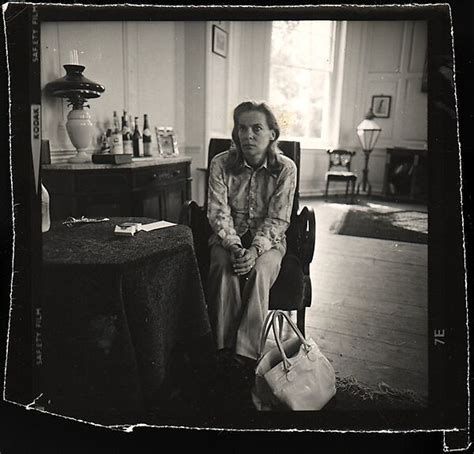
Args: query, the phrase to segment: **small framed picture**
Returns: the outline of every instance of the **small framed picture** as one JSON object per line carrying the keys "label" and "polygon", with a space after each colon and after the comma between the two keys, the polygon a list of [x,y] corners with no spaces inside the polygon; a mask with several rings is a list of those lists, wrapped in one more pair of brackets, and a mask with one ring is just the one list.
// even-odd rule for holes
{"label": "small framed picture", "polygon": [[175,146],[175,136],[167,131],[165,131],[165,128],[156,128],[155,126],[155,131],[157,140],[158,152],[160,156],[164,157],[173,156],[177,154],[177,150]]}
{"label": "small framed picture", "polygon": [[158,144],[161,156],[170,156],[174,155],[174,147],[173,138],[170,134],[169,136],[159,136],[158,139]]}
{"label": "small framed picture", "polygon": [[375,117],[382,118],[389,118],[390,114],[391,106],[391,96],[381,95],[373,95],[372,98],[372,102],[371,107]]}
{"label": "small framed picture", "polygon": [[227,57],[228,37],[228,33],[220,27],[213,25],[212,36],[212,51],[217,54],[225,58]]}

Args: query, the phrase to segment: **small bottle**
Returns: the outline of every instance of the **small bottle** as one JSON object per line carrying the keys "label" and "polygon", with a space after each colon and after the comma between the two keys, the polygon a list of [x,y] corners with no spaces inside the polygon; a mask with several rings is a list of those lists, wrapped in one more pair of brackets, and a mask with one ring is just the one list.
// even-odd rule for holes
{"label": "small bottle", "polygon": [[141,134],[139,130],[139,121],[138,117],[135,117],[135,126],[132,138],[133,148],[133,156],[136,157],[142,157],[143,155],[143,140]]}
{"label": "small bottle", "polygon": [[123,144],[124,154],[133,154],[133,147],[132,136],[128,123],[126,115],[125,115],[121,118],[123,118],[122,133]]}
{"label": "small bottle", "polygon": [[106,132],[107,144],[107,149],[106,151],[110,153],[111,152],[112,144],[112,129],[110,128],[108,128]]}
{"label": "small bottle", "polygon": [[117,111],[113,111],[113,130],[120,129],[119,121]]}
{"label": "small bottle", "polygon": [[50,228],[51,223],[50,218],[50,198],[49,194],[47,190],[41,182],[41,200],[42,222],[42,233],[47,232]]}
{"label": "small bottle", "polygon": [[116,154],[123,154],[124,150],[123,149],[123,143],[122,134],[119,123],[118,117],[116,111],[114,111],[113,118],[113,130],[111,136],[111,153]]}
{"label": "small bottle", "polygon": [[144,117],[143,141],[143,150],[144,156],[152,156],[152,135],[151,131],[149,127],[148,116],[149,115],[145,114]]}
{"label": "small bottle", "polygon": [[110,127],[106,132],[103,133],[101,137],[101,141],[100,146],[101,144],[100,152],[101,154],[110,152],[110,144],[109,142],[111,131]]}

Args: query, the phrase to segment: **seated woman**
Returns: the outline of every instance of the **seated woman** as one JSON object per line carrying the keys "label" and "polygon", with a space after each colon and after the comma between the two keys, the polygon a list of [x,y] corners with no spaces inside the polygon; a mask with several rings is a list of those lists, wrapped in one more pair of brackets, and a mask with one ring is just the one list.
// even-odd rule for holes
{"label": "seated woman", "polygon": [[248,101],[240,104],[235,108],[233,115],[234,124],[232,133],[233,145],[231,149],[215,156],[210,165],[208,196],[208,218],[213,231],[209,241],[211,257],[208,286],[208,296],[212,323],[216,339],[217,349],[231,349],[242,362],[246,358],[257,359],[261,329],[268,310],[270,289],[278,276],[282,259],[286,251],[286,231],[289,227],[297,175],[296,165],[291,159],[283,155],[276,145],[280,132],[276,118],[267,104]]}

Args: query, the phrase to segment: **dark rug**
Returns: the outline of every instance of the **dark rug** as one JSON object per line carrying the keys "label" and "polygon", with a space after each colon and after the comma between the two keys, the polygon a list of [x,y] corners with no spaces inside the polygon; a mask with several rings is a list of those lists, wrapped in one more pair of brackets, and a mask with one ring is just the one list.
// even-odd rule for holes
{"label": "dark rug", "polygon": [[[176,389],[168,394],[168,401],[159,406],[150,409],[148,423],[152,425],[187,425],[194,426],[197,421],[205,422],[204,426],[217,426],[230,415],[250,415],[257,412],[252,402],[251,393],[255,378],[253,365],[239,365],[229,359],[220,357],[218,361],[214,376],[205,378],[202,374],[190,373],[190,383],[183,388]],[[427,408],[427,399],[409,390],[397,390],[381,382],[376,389],[358,381],[354,376],[338,377],[336,373],[336,394],[321,411],[365,411],[380,415],[388,414],[399,411],[418,411]]]}
{"label": "dark rug", "polygon": [[408,210],[400,210],[387,212],[370,209],[351,209],[346,214],[336,233],[344,235],[382,239],[400,242],[405,242],[427,244],[428,240],[427,224],[429,215],[425,212]]}

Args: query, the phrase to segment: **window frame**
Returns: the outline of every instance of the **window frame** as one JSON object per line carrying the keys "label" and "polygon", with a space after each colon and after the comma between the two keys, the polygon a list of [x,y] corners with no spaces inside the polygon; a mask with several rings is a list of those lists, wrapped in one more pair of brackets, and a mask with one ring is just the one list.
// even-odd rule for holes
{"label": "window frame", "polygon": [[[310,149],[321,149],[330,148],[334,141],[334,137],[338,134],[339,126],[339,119],[331,120],[339,110],[341,101],[340,90],[343,62],[344,59],[343,44],[345,25],[345,21],[331,21],[333,24],[333,29],[334,39],[332,40],[331,57],[331,69],[327,70],[320,70],[329,73],[329,94],[326,99],[323,109],[322,134],[322,138],[301,136],[294,136],[282,134],[279,139],[283,140],[296,141],[300,142],[301,148]],[[267,97],[271,104],[270,91],[270,81],[272,65],[271,56],[271,41],[270,44],[269,66],[268,77],[268,93]]]}

